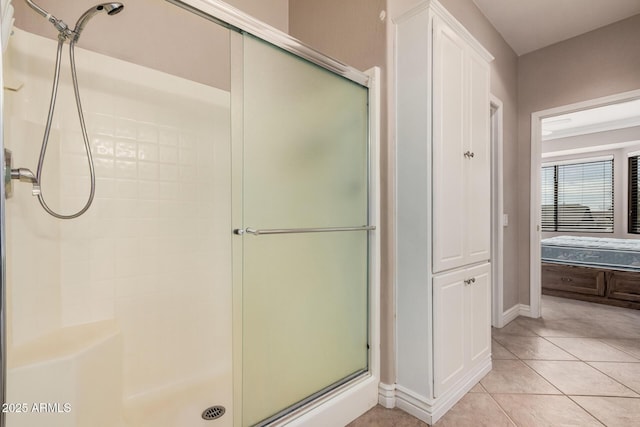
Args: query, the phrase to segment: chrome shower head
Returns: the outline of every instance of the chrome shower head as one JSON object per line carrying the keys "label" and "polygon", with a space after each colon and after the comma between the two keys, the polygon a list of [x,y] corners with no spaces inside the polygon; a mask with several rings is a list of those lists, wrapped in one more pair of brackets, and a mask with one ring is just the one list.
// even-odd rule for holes
{"label": "chrome shower head", "polygon": [[109,15],[114,15],[119,13],[124,9],[124,5],[121,3],[114,2],[112,3],[103,3],[95,6],[86,11],[78,20],[73,31],[74,34],[73,39],[76,43],[79,38],[81,33],[89,20],[95,15],[101,12],[105,12]]}
{"label": "chrome shower head", "polygon": [[108,15],[114,15],[120,12],[124,9],[124,5],[121,3],[108,3],[108,4],[100,5],[105,7],[104,8],[107,12]]}

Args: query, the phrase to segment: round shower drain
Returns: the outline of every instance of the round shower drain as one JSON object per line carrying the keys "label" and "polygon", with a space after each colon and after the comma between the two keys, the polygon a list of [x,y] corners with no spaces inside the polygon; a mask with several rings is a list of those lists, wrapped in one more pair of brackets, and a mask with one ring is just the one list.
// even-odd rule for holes
{"label": "round shower drain", "polygon": [[219,418],[223,416],[226,410],[225,407],[221,406],[213,406],[204,410],[202,414],[202,418],[206,420],[214,420]]}

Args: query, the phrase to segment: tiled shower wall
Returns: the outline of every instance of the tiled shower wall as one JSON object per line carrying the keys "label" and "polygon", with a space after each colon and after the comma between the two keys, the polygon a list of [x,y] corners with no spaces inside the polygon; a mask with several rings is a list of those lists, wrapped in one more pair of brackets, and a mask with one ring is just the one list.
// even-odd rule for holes
{"label": "tiled shower wall", "polygon": [[[230,93],[77,48],[76,56],[83,105],[96,168],[96,198],[90,210],[78,219],[62,221],[47,217],[26,183],[15,183],[14,198],[7,203],[10,342],[15,347],[35,341],[58,329],[110,319],[117,321],[123,338],[123,378],[125,398],[176,385],[216,377],[220,387],[231,389],[230,125]],[[55,53],[55,42],[16,29],[11,41],[6,70],[5,146],[13,150],[14,166],[28,167],[35,171],[49,100]],[[89,191],[89,175],[66,61],[45,170],[44,196],[54,210],[69,214],[82,207]]]}

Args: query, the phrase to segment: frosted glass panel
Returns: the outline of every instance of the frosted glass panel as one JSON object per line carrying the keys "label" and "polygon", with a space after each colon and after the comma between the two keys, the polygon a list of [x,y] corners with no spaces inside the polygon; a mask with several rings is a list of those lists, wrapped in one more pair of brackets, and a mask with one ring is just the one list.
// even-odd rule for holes
{"label": "frosted glass panel", "polygon": [[365,225],[367,220],[367,89],[255,39],[245,36],[245,105],[245,154],[245,225],[267,228],[294,227],[328,227]]}
{"label": "frosted glass panel", "polygon": [[366,232],[355,232],[269,236],[246,236],[245,241],[244,299],[243,426],[252,425],[367,367],[367,239]]}
{"label": "frosted glass panel", "polygon": [[[243,236],[243,426],[254,425],[285,410],[367,368],[368,234],[364,231]],[[247,35],[244,39],[244,114],[243,215],[244,227],[267,229],[354,227],[366,225],[368,217],[367,89]]]}

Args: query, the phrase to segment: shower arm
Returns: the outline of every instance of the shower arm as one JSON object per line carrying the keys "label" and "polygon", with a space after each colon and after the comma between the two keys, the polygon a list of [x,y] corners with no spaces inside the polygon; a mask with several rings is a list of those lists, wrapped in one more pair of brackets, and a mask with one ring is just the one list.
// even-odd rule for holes
{"label": "shower arm", "polygon": [[74,33],[72,31],[64,21],[58,19],[54,16],[38,5],[31,0],[24,0],[31,8],[50,22],[65,38],[70,36]]}

